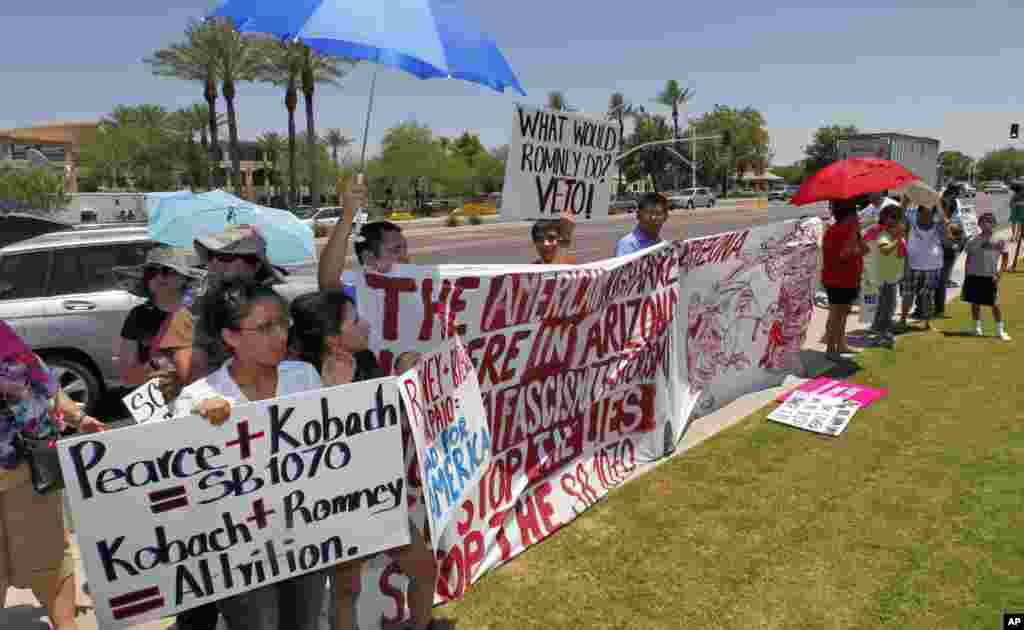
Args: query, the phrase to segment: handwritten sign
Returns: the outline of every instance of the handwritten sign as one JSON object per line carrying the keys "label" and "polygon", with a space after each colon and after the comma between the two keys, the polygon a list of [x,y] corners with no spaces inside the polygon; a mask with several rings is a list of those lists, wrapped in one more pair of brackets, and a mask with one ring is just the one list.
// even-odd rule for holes
{"label": "handwritten sign", "polygon": [[136,421],[141,424],[153,420],[167,420],[173,416],[173,409],[166,403],[158,386],[158,379],[152,379],[136,389],[123,398],[123,402]]}
{"label": "handwritten sign", "polygon": [[435,548],[439,543],[455,512],[472,492],[491,463],[493,448],[477,375],[470,358],[459,338],[454,337],[434,351],[422,356],[418,366],[399,377],[401,395],[409,413],[410,426],[413,430],[430,527]]}
{"label": "handwritten sign", "polygon": [[785,402],[768,415],[767,419],[783,424],[824,435],[835,436],[841,435],[860,406],[857,402],[803,391],[794,391]]}
{"label": "handwritten sign", "polygon": [[580,221],[607,216],[610,197],[610,178],[615,172],[615,159],[619,146],[619,132],[616,124],[572,113],[517,106],[513,118],[510,148],[506,166],[501,213],[506,216],[525,219],[556,219],[562,216],[571,216]]}
{"label": "handwritten sign", "polygon": [[237,406],[228,422],[216,428],[200,417],[188,417],[59,442],[61,464],[79,536],[80,546],[101,627],[116,628],[142,623],[350,560],[409,543],[409,535],[398,395],[394,379],[380,379]]}

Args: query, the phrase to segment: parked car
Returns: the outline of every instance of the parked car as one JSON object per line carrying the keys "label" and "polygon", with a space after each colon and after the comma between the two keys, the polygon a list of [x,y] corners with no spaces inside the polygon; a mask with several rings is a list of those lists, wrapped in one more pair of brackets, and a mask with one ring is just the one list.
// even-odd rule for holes
{"label": "parked car", "polygon": [[1007,194],[1011,192],[1009,187],[1005,184],[1001,182],[989,182],[984,185],[981,192],[992,194]]}
{"label": "parked car", "polygon": [[609,214],[630,213],[634,213],[638,208],[638,203],[635,197],[630,195],[620,195],[612,198],[609,205]]}
{"label": "parked car", "polygon": [[332,207],[322,207],[318,209],[310,209],[305,217],[300,217],[302,222],[315,230],[316,226],[321,226],[331,228],[335,226],[342,217],[343,207],[330,206]]}
{"label": "parked car", "polygon": [[[0,249],[0,316],[54,369],[65,392],[90,413],[107,391],[122,386],[113,358],[115,345],[128,312],[143,301],[126,291],[112,271],[112,267],[140,265],[153,244],[145,227],[116,227],[107,229],[65,230],[31,238]],[[292,277],[278,291],[288,299],[316,288],[315,276]]]}
{"label": "parked car", "polygon": [[672,209],[681,208],[693,209],[697,207],[713,207],[717,201],[710,189],[702,187],[689,188],[673,193],[669,194],[670,206]]}
{"label": "parked car", "polygon": [[768,192],[767,199],[770,201],[774,200],[783,201],[790,199],[799,190],[799,186],[787,185],[782,187],[776,188]]}

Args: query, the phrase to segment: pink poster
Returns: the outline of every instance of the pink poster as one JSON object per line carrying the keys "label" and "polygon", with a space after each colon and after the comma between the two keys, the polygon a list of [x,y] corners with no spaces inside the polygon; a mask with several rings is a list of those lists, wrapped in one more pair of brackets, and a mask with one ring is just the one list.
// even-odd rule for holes
{"label": "pink poster", "polygon": [[864,409],[879,399],[887,395],[888,391],[884,389],[877,389],[834,379],[826,377],[818,377],[803,384],[794,390],[785,391],[776,398],[777,403],[785,401],[793,391],[798,391],[828,396],[856,402]]}

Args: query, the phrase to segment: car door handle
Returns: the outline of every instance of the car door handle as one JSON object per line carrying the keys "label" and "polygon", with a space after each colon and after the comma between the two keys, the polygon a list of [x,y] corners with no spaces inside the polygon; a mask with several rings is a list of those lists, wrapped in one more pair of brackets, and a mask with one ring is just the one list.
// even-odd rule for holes
{"label": "car door handle", "polygon": [[76,300],[70,300],[62,302],[65,310],[74,311],[88,311],[96,309],[96,304],[91,302]]}

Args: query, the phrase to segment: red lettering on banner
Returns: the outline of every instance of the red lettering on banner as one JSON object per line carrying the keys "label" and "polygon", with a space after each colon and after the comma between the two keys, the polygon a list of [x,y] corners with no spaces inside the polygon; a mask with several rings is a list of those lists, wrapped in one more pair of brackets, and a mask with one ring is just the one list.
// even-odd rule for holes
{"label": "red lettering on banner", "polygon": [[496,541],[498,542],[501,554],[501,560],[506,561],[512,556],[512,549],[506,533],[504,525],[508,511],[496,512],[489,520],[490,529],[496,529]]}
{"label": "red lettering on banner", "polygon": [[[382,625],[393,624],[403,620],[406,605],[405,594],[404,590],[393,585],[391,581],[394,576],[402,574],[397,562],[392,560],[387,566],[381,574],[379,579],[378,586],[382,595],[393,600],[395,608],[395,616],[389,616],[382,612],[381,617]],[[333,605],[332,601],[327,605]]]}
{"label": "red lettering on banner", "polygon": [[[383,339],[393,341],[398,339],[398,327],[401,293],[414,293],[416,289],[416,281],[410,278],[400,278],[368,273],[365,276],[368,289],[384,290],[384,300],[382,330]],[[371,323],[377,326],[377,321]]]}
{"label": "red lettering on banner", "polygon": [[572,367],[577,343],[577,325],[572,322],[561,322],[553,323],[545,322],[537,330],[527,363],[522,373],[521,380],[531,380],[543,377]]}
{"label": "red lettering on banner", "polygon": [[462,297],[463,291],[478,289],[480,285],[480,277],[467,276],[456,279],[454,283],[447,279],[442,281],[438,299],[433,300],[433,279],[427,278],[422,281],[421,296],[424,307],[423,318],[418,338],[419,341],[428,341],[433,338],[434,322],[440,319],[442,327],[448,323],[438,308],[446,307],[448,317],[455,317],[457,313],[464,312],[467,306],[466,302]]}
{"label": "red lettering on banner", "polygon": [[686,271],[709,264],[721,263],[740,255],[750,230],[740,232],[733,232],[711,236],[700,239],[686,241],[681,244],[677,258],[677,262],[680,268]]}
{"label": "red lettering on banner", "polygon": [[554,521],[554,508],[547,499],[552,490],[550,481],[545,481],[537,486],[532,493],[524,496],[516,503],[515,514],[522,545],[527,547],[542,541],[560,526]]}
{"label": "red lettering on banner", "polygon": [[652,384],[639,384],[628,390],[620,392],[597,401],[590,408],[588,427],[586,433],[586,441],[592,443],[604,443],[608,438],[609,433],[621,435],[631,433],[648,433],[656,429],[655,411],[656,397],[656,386]]}
{"label": "red lettering on banner", "polygon": [[478,376],[481,386],[487,386],[487,382],[493,385],[499,385],[513,375],[508,375],[503,379],[503,375],[499,373],[495,365],[500,359],[505,347],[505,339],[504,334],[499,332],[491,335],[486,344],[482,359],[478,368]]}
{"label": "red lettering on banner", "polygon": [[409,413],[411,424],[413,428],[419,428],[424,426],[425,416],[424,418],[423,402],[421,398],[421,392],[415,380],[409,379],[405,379],[402,384],[406,394],[410,401],[410,406]]}

